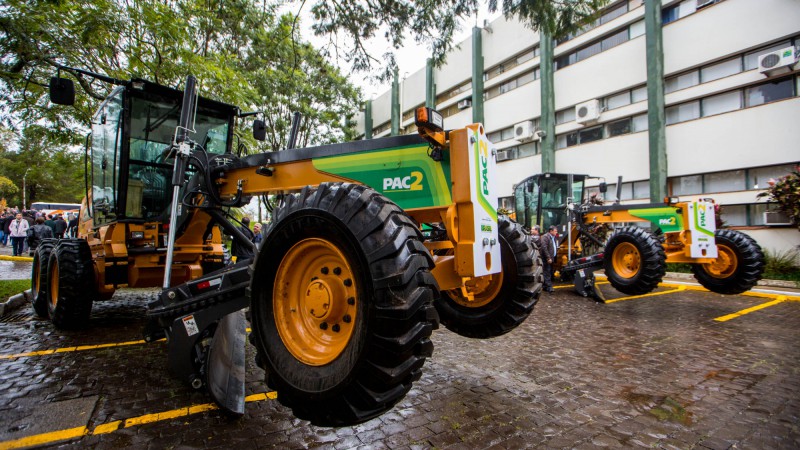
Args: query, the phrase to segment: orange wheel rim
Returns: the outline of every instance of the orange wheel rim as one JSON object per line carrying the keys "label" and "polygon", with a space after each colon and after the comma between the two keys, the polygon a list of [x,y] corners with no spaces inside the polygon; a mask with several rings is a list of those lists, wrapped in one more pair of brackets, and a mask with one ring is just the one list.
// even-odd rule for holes
{"label": "orange wheel rim", "polygon": [[54,260],[54,263],[50,264],[49,287],[49,293],[48,291],[49,300],[53,308],[55,308],[58,302],[59,276],[59,269],[58,265]]}
{"label": "orange wheel rim", "polygon": [[348,260],[335,244],[321,238],[309,238],[296,243],[286,254],[278,267],[273,290],[273,311],[278,333],[287,350],[299,361],[312,366],[321,366],[332,362],[344,351],[353,335],[357,309],[357,283]]}
{"label": "orange wheel rim", "polygon": [[728,278],[734,274],[738,266],[738,260],[733,249],[725,245],[718,244],[718,257],[712,262],[704,265],[705,271],[714,278]]}
{"label": "orange wheel rim", "polygon": [[616,274],[623,278],[632,278],[638,273],[641,267],[641,255],[636,246],[628,242],[621,242],[614,250],[612,256],[612,265]]}
{"label": "orange wheel rim", "polygon": [[[458,304],[465,307],[474,308],[481,307],[489,303],[496,298],[503,286],[503,272],[495,274],[481,277],[473,278],[465,283],[468,296],[460,289],[456,289],[447,291],[448,296]],[[473,300],[470,300],[468,295],[473,296]]]}

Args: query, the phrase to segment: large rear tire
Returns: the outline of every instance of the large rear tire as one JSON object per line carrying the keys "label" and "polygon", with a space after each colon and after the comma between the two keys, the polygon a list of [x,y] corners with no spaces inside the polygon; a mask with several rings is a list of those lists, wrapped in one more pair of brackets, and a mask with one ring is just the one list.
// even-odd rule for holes
{"label": "large rear tire", "polygon": [[380,415],[402,399],[421,374],[421,368],[434,349],[429,336],[439,323],[432,303],[437,294],[435,280],[429,271],[434,263],[423,244],[420,230],[396,205],[372,189],[360,185],[323,183],[317,188],[307,187],[297,196],[287,196],[285,205],[277,210],[251,269],[252,279],[250,289],[252,323],[258,363],[264,364],[268,385],[277,391],[279,401],[292,409],[297,417],[325,426],[359,423]]}
{"label": "large rear tire", "polygon": [[95,277],[91,251],[87,242],[81,239],[60,240],[50,254],[48,271],[48,299],[49,315],[53,324],[58,328],[69,329],[83,328],[88,324],[93,302],[97,294],[94,281]]}
{"label": "large rear tire", "polygon": [[641,228],[635,227],[622,227],[612,234],[606,244],[604,252],[604,267],[606,276],[613,287],[623,293],[630,295],[639,295],[648,293],[655,289],[662,280],[666,272],[666,255],[659,238]]}
{"label": "large rear tire", "polygon": [[489,338],[505,334],[517,327],[529,316],[540,296],[542,290],[543,276],[542,264],[537,250],[532,244],[530,236],[524,233],[522,226],[501,215],[498,219],[499,234],[501,247],[502,272],[494,275],[474,280],[467,284],[475,299],[471,301],[464,297],[460,290],[445,291],[435,305],[443,325],[451,331],[463,336],[473,338]]}
{"label": "large rear tire", "polygon": [[700,284],[710,291],[718,293],[731,295],[743,293],[753,288],[761,278],[765,267],[764,255],[759,245],[749,235],[733,230],[721,229],[716,231],[715,238],[718,249],[718,257],[714,262],[707,264],[693,264],[691,268],[694,275]]}
{"label": "large rear tire", "polygon": [[38,246],[35,251],[32,267],[31,288],[31,300],[34,311],[39,318],[48,318],[49,314],[47,290],[49,283],[49,258],[52,251],[57,242],[55,239],[44,239]]}

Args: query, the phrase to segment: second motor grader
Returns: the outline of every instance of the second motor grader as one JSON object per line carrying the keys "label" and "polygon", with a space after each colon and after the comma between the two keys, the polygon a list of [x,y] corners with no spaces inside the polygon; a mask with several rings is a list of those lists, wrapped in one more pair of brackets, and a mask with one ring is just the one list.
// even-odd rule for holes
{"label": "second motor grader", "polygon": [[[252,340],[269,386],[278,391],[278,399],[300,416],[318,424],[356,423],[383,413],[406,395],[434,348],[429,337],[440,321],[449,329],[466,337],[487,338],[507,333],[526,320],[541,292],[540,258],[522,227],[497,212],[494,151],[480,123],[447,132],[439,113],[423,107],[415,115],[420,134],[296,149],[292,132],[286,150],[247,156],[233,153],[236,120],[247,115],[234,106],[197,97],[194,77],[188,77],[184,93],[143,80],[122,81],[76,69],[63,69],[116,85],[93,118],[86,200],[81,212],[80,238],[43,243],[36,252],[33,278],[34,308],[60,328],[86,325],[93,303],[124,287],[162,286],[160,297],[148,306],[147,341],[168,337],[170,370],[197,389],[206,388],[223,409],[235,415],[244,412],[245,307],[251,307]],[[223,265],[222,234],[232,235],[239,245],[252,246],[229,215],[229,209],[247,204],[252,196],[270,194],[280,199],[255,260]],[[72,81],[55,77],[51,82],[51,100],[70,105],[75,97]],[[264,138],[264,122],[254,121],[254,138]]]}
{"label": "second motor grader", "polygon": [[[537,223],[545,229],[552,225],[559,227],[562,238],[554,266],[564,280],[575,280],[577,290],[584,295],[594,295],[602,299],[601,293],[593,288],[593,271],[602,268],[612,286],[621,292],[631,295],[645,294],[656,288],[666,274],[666,263],[688,263],[697,281],[710,291],[723,294],[739,294],[752,288],[761,277],[765,266],[762,250],[751,237],[738,231],[716,228],[716,208],[712,198],[688,202],[668,197],[663,204],[620,204],[621,179],[617,183],[617,201],[605,204],[588,195],[585,185],[590,175],[544,173],[527,178],[515,186],[515,211],[517,220],[529,227]],[[601,195],[606,192],[605,182],[600,182],[597,189]]]}

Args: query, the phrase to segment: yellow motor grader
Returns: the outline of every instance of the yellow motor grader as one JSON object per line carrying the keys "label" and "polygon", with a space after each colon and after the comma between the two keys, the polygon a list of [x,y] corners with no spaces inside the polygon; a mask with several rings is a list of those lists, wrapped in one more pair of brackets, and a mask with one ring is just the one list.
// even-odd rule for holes
{"label": "yellow motor grader", "polygon": [[[561,238],[554,264],[563,281],[574,280],[577,291],[585,296],[591,295],[602,301],[602,294],[594,288],[593,271],[602,268],[612,286],[621,292],[631,295],[645,294],[656,288],[666,274],[666,263],[687,263],[699,283],[710,291],[723,294],[739,294],[752,288],[762,276],[765,263],[761,248],[750,236],[735,230],[717,229],[716,208],[713,199],[688,202],[666,197],[664,204],[620,204],[621,177],[617,183],[616,202],[604,203],[587,194],[586,181],[597,177],[575,174],[544,173],[532,176],[517,184],[514,191],[516,219],[526,226],[541,225],[543,234],[552,224],[558,228]],[[602,180],[593,194],[605,194],[608,188]]]}
{"label": "yellow motor grader", "polygon": [[[197,389],[205,388],[224,411],[240,416],[244,411],[245,308],[249,305],[257,363],[265,368],[267,383],[297,416],[324,425],[356,423],[382,414],[406,395],[432,351],[431,334],[440,322],[455,333],[472,338],[488,338],[509,332],[527,319],[540,295],[542,278],[539,256],[522,226],[497,213],[494,151],[480,124],[445,131],[441,114],[424,107],[415,112],[419,134],[295,149],[297,117],[285,151],[238,156],[233,150],[236,120],[249,115],[230,105],[198,97],[195,78],[188,77],[183,92],[143,80],[123,81],[77,69],[62,69],[101,80],[116,86],[93,118],[85,200],[81,211],[80,238],[46,242],[37,249],[32,280],[35,311],[63,328],[87,325],[93,301],[106,299],[122,287],[161,286],[162,292],[148,307],[145,340],[168,337],[168,364],[173,373]],[[228,210],[245,205],[257,194],[279,199],[255,258],[225,265],[222,235],[231,235],[238,245],[253,247]],[[74,83],[56,76],[50,83],[51,101],[68,106],[74,102]],[[266,128],[262,120],[253,121],[253,138],[263,139]]]}

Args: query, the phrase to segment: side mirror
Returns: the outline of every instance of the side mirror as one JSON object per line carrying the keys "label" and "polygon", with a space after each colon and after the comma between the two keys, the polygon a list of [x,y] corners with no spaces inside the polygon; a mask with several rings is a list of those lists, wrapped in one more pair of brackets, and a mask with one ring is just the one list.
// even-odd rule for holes
{"label": "side mirror", "polygon": [[600,183],[599,184],[599,189],[600,193],[604,193],[603,194],[607,192],[607,184],[606,182],[602,182]]}
{"label": "side mirror", "polygon": [[49,93],[50,101],[55,104],[71,106],[75,104],[75,95],[74,84],[72,80],[56,77],[51,77],[49,85]]}
{"label": "side mirror", "polygon": [[265,121],[256,119],[253,123],[253,138],[258,141],[265,141],[266,137],[266,126]]}

